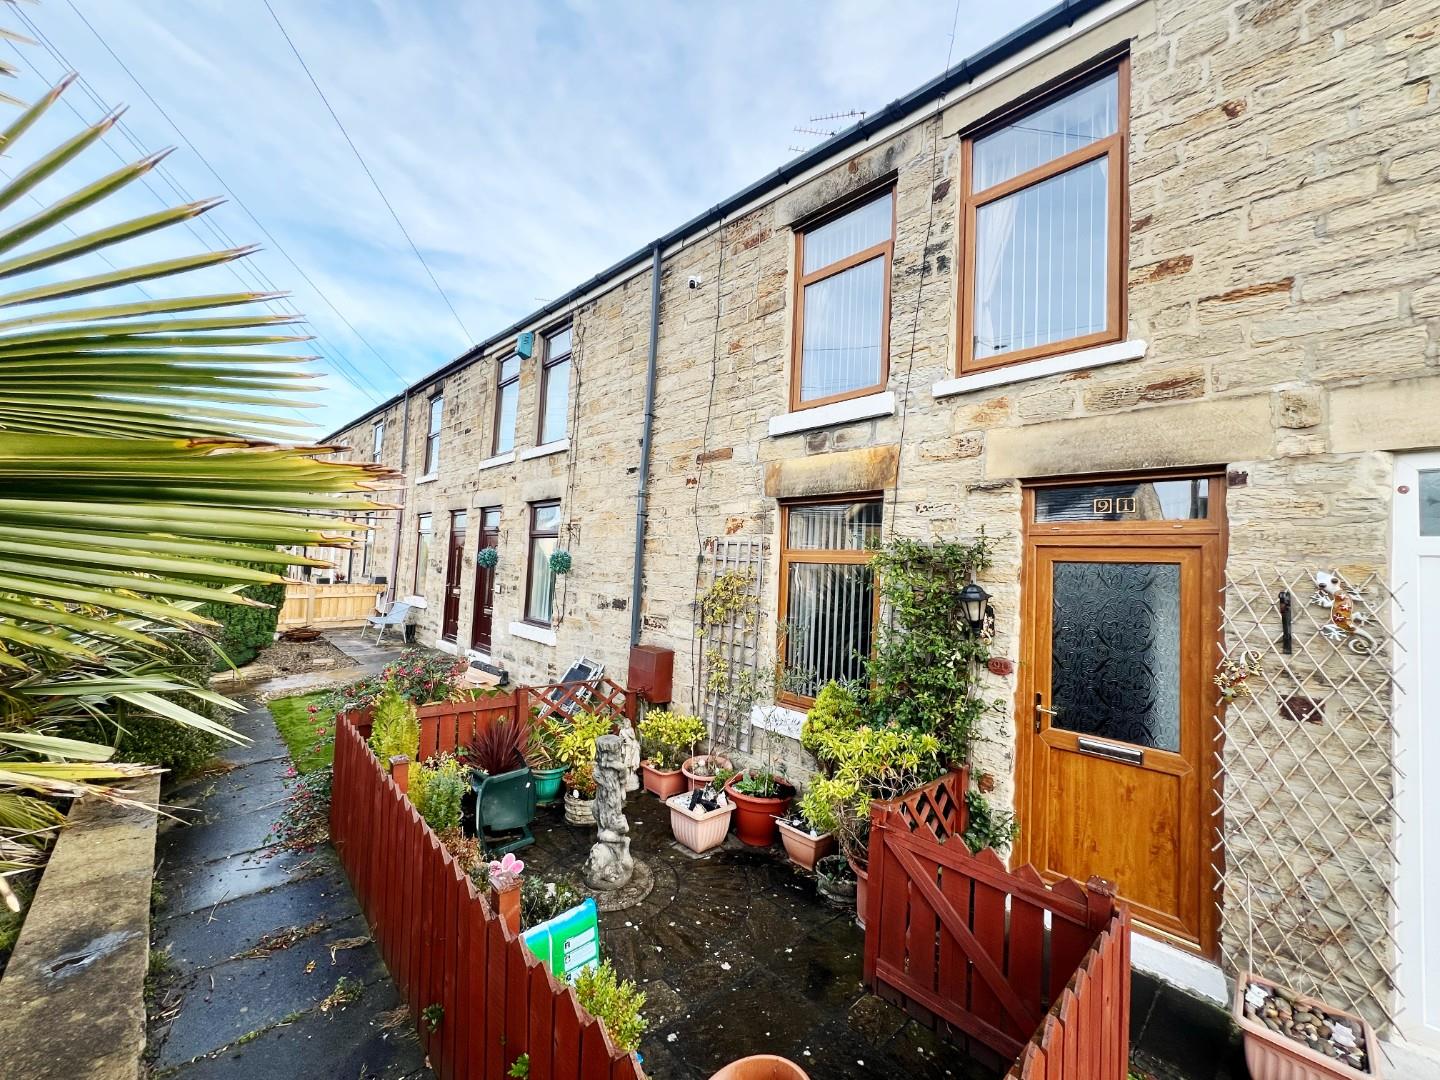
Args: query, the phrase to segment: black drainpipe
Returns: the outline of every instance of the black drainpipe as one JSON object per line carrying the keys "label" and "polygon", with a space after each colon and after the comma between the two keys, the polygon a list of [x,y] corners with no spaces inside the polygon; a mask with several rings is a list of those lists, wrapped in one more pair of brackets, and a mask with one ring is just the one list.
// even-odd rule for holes
{"label": "black drainpipe", "polygon": [[639,644],[641,629],[641,602],[647,518],[647,494],[657,372],[660,289],[662,253],[661,244],[657,241],[652,250],[652,287],[649,347],[645,390],[644,423],[641,441],[637,491],[635,541],[631,598],[631,622],[630,643],[632,647]]}
{"label": "black drainpipe", "polygon": [[391,567],[388,590],[392,602],[398,598],[398,572],[403,533],[405,506],[408,501],[409,483],[405,473],[408,453],[409,405],[411,391],[408,386],[404,392],[402,410],[401,452],[399,468],[402,476],[400,506],[396,512],[395,525],[395,539],[392,548]]}

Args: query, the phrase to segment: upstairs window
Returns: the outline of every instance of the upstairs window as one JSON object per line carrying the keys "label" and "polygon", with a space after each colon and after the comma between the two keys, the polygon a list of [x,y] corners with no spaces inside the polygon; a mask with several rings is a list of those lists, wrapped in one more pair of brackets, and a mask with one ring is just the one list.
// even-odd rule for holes
{"label": "upstairs window", "polygon": [[1122,222],[1125,135],[1127,130],[1128,68],[1124,60],[1067,85],[1018,116],[1013,114],[965,138],[963,146],[963,230],[961,371],[976,370],[1119,340],[1124,332]]}
{"label": "upstairs window", "polygon": [[372,433],[373,438],[371,460],[373,462],[379,462],[382,458],[384,439],[384,431],[385,425],[383,419],[374,425]]}
{"label": "upstairs window", "polygon": [[525,608],[525,622],[548,627],[552,623],[555,575],[550,565],[550,556],[557,550],[560,521],[560,503],[555,501],[530,504],[530,517],[528,563]]}
{"label": "upstairs window", "polygon": [[545,353],[541,371],[538,444],[542,445],[564,439],[567,432],[567,422],[571,356],[572,328],[567,327],[547,337],[545,345]]}
{"label": "upstairs window", "polygon": [[424,452],[424,467],[422,475],[427,476],[434,475],[438,469],[443,411],[443,396],[437,396],[429,400],[429,419]]}
{"label": "upstairs window", "polygon": [[492,456],[508,453],[514,449],[519,387],[519,378],[521,361],[518,354],[511,354],[497,364],[497,389],[495,422],[492,446]]}
{"label": "upstairs window", "polygon": [[799,278],[795,339],[797,343],[791,393],[791,409],[811,407],[883,390],[888,377],[888,344],[891,264],[893,254],[894,192],[887,190],[797,234]]}
{"label": "upstairs window", "polygon": [[779,701],[807,709],[827,682],[861,680],[873,648],[878,605],[871,563],[881,532],[883,506],[879,498],[782,505],[780,618],[782,627]]}

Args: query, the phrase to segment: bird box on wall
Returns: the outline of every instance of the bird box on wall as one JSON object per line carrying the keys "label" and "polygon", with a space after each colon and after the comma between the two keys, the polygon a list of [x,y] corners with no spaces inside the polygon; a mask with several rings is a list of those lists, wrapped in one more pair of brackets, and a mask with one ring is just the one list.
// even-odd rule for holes
{"label": "bird box on wall", "polygon": [[527,359],[533,356],[535,336],[534,332],[523,332],[517,336],[516,350],[516,354],[523,359]]}

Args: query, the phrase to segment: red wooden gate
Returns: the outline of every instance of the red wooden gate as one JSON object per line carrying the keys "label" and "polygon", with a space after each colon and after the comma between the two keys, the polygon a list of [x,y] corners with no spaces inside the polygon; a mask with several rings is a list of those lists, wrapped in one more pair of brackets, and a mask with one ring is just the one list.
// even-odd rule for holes
{"label": "red wooden gate", "polygon": [[1106,883],[1094,878],[1086,888],[1066,879],[1048,888],[1032,866],[1009,872],[993,850],[972,855],[959,835],[964,830],[964,773],[953,773],[897,800],[871,804],[865,978],[871,989],[931,1024],[948,1025],[1016,1062],[1016,1076],[1072,1080],[1125,1080],[1128,1062],[1129,986],[1129,913]]}

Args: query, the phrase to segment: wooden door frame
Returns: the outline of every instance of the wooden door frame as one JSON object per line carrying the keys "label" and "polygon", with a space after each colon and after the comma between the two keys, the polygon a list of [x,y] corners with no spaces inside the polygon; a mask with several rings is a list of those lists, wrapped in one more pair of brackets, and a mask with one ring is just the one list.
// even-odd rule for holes
{"label": "wooden door frame", "polygon": [[[495,568],[480,567],[477,557],[475,579],[473,585],[471,624],[468,650],[490,657],[494,646],[494,619],[493,615],[495,576]],[[499,546],[503,508],[497,504],[478,507],[479,525],[477,532],[477,553],[483,546],[489,531],[486,527],[486,518],[492,511],[496,516],[496,524],[493,533],[497,550]],[[484,606],[481,601],[481,581],[487,581],[489,602],[491,609],[489,624],[489,641],[482,650],[478,643],[477,632],[478,621]]]}
{"label": "wooden door frame", "polygon": [[[449,526],[447,535],[446,570],[441,601],[441,640],[458,645],[463,591],[465,545],[468,539],[468,529],[469,511],[467,507],[449,510]],[[445,630],[454,589],[454,633],[447,636]],[[457,530],[456,521],[463,517],[465,525]],[[457,531],[460,540],[457,545]]]}
{"label": "wooden door frame", "polygon": [[[1034,709],[1038,669],[1036,658],[1039,616],[1035,550],[1043,546],[1112,546],[1116,549],[1156,547],[1184,538],[1181,546],[1200,549],[1200,641],[1209,653],[1200,659],[1200,673],[1217,671],[1221,653],[1221,605],[1228,548],[1225,471],[1219,467],[1141,473],[1085,475],[1025,482],[1022,488],[1022,551],[1019,643],[1020,651],[1014,716],[1016,725],[1015,810],[1021,826],[1014,861],[1045,865],[1031,846],[1033,822],[1041,797],[1033,771],[1036,767]],[[1201,520],[1110,522],[1034,522],[1036,490],[1046,487],[1069,487],[1090,484],[1189,479],[1208,478],[1208,518]],[[1199,862],[1198,944],[1138,920],[1134,924],[1143,933],[1211,961],[1219,958],[1218,928],[1223,864],[1219,843],[1221,834],[1218,757],[1223,748],[1223,714],[1206,692],[1211,683],[1205,678],[1200,684],[1199,723],[1199,834],[1195,857]],[[1203,602],[1207,592],[1215,596],[1215,603]]]}

